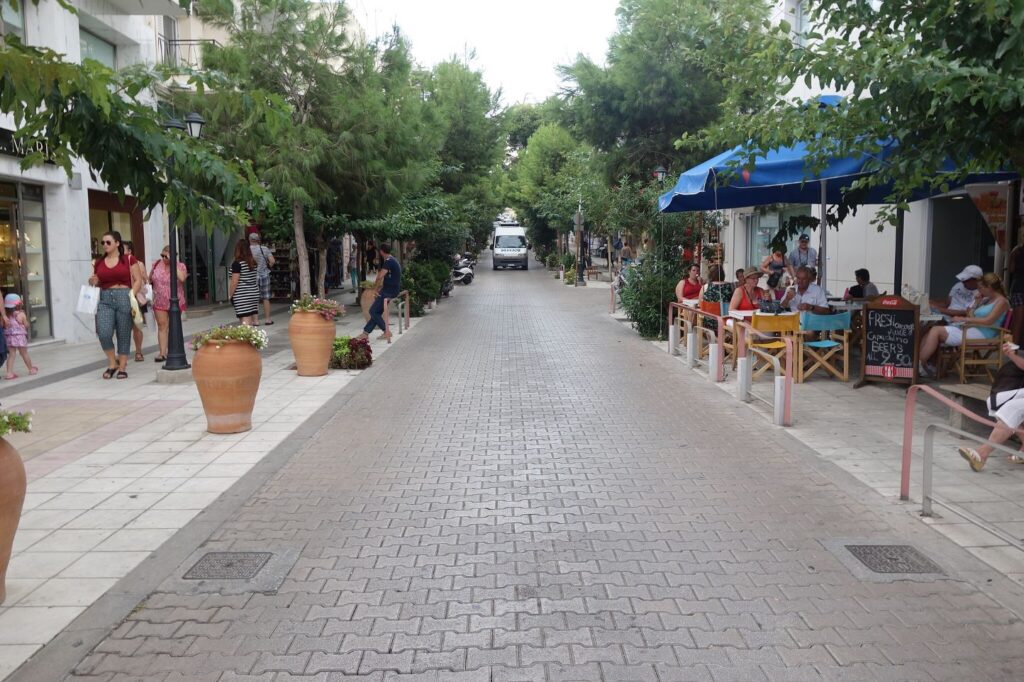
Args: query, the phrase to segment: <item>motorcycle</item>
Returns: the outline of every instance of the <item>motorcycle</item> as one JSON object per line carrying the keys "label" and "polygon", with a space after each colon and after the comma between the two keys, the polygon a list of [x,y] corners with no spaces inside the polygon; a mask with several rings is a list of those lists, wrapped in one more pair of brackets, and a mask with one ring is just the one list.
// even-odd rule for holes
{"label": "motorcycle", "polygon": [[468,285],[471,283],[474,277],[474,273],[472,268],[465,260],[461,260],[452,270],[452,281]]}

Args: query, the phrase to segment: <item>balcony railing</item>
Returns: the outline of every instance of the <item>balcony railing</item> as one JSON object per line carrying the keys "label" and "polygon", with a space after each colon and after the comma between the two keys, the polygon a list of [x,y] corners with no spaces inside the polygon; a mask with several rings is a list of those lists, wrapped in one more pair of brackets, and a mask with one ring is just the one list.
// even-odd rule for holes
{"label": "balcony railing", "polygon": [[174,67],[201,68],[203,64],[202,60],[204,48],[209,45],[218,45],[217,41],[212,39],[169,39],[162,35],[158,35],[159,60],[162,65]]}

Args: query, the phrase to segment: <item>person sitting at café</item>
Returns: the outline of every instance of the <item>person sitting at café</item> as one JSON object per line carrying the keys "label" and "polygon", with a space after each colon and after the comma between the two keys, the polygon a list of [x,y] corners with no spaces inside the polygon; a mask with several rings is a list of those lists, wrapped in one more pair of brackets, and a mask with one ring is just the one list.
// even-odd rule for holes
{"label": "person sitting at caf\u00e9", "polygon": [[[980,472],[995,449],[992,445],[1000,445],[1014,435],[1024,422],[1024,357],[1017,354],[1017,345],[1008,343],[1003,345],[1003,352],[1009,361],[997,372],[987,403],[990,416],[995,418],[996,424],[985,443],[976,449],[967,447],[959,447],[958,452],[969,464],[973,471]],[[1007,456],[1011,464],[1024,464],[1024,438],[1019,453]]]}
{"label": "person sitting at caf\u00e9", "polygon": [[699,298],[704,283],[700,276],[700,268],[698,264],[693,264],[689,267],[687,276],[680,280],[675,287],[675,293],[677,302],[681,303],[685,300],[694,300]]}
{"label": "person sitting at caf\u00e9", "polygon": [[807,266],[802,266],[796,269],[796,284],[788,289],[782,300],[782,306],[787,307],[794,312],[812,312],[816,314],[828,314],[830,311],[824,290],[814,282],[815,277],[813,269]]}
{"label": "person sitting at caf\u00e9", "polygon": [[923,338],[919,352],[920,366],[920,373],[925,376],[934,376],[934,368],[932,359],[940,346],[957,347],[961,345],[964,339],[991,339],[997,336],[1010,308],[1001,280],[995,273],[988,273],[978,278],[977,291],[979,296],[978,303],[962,315],[953,316],[949,325],[931,327]]}
{"label": "person sitting at caf\u00e9", "polygon": [[743,288],[742,287],[744,283],[744,274],[745,270],[742,268],[740,268],[735,271],[735,279],[733,283],[735,289]]}
{"label": "person sitting at caf\u00e9", "polygon": [[969,265],[955,277],[958,281],[951,289],[949,295],[946,299],[934,299],[929,302],[933,311],[942,315],[948,319],[957,316],[962,316],[974,306],[980,281],[983,275],[982,269],[976,265]]}
{"label": "person sitting at caf\u00e9", "polygon": [[858,283],[854,286],[849,288],[844,295],[844,300],[867,299],[873,298],[879,296],[879,291],[876,285],[870,281],[870,272],[866,269],[862,268],[855,271],[855,278]]}
{"label": "person sitting at caf\u00e9", "polygon": [[[735,290],[734,282],[723,281],[723,271],[721,267],[717,265],[710,266],[708,274],[708,280],[705,284],[700,293],[700,300],[703,302],[724,304],[728,304],[732,297]],[[713,319],[705,318],[704,327],[712,329],[716,329],[717,325]]]}
{"label": "person sitting at caf\u00e9", "polygon": [[768,292],[757,285],[764,274],[760,268],[750,267],[743,271],[743,285],[735,290],[729,304],[729,311],[754,311],[759,310],[758,300],[770,298]]}

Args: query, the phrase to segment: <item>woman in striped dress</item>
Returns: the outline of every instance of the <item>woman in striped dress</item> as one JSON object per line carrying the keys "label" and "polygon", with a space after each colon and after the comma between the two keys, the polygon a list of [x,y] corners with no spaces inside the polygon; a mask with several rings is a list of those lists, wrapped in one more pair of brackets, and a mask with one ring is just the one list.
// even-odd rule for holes
{"label": "woman in striped dress", "polygon": [[234,260],[231,265],[231,277],[229,285],[229,297],[233,305],[236,315],[241,323],[252,326],[257,324],[258,311],[260,296],[256,266],[255,260],[252,255],[249,244],[248,239],[238,239],[234,252]]}

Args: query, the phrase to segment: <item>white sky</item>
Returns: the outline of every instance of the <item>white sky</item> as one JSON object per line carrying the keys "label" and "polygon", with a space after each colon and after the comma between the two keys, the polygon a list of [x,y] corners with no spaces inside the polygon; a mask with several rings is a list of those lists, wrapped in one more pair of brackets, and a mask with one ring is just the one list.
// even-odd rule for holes
{"label": "white sky", "polygon": [[557,92],[560,81],[554,69],[558,64],[570,64],[580,52],[599,63],[604,62],[608,38],[615,32],[617,0],[519,0],[515,2],[499,2],[495,0],[349,0],[349,5],[368,38],[380,35],[396,22],[410,41],[415,59],[427,69],[455,54],[462,55],[475,49],[476,59],[470,65],[481,72],[492,90],[501,88],[505,105],[524,101],[538,102]]}

